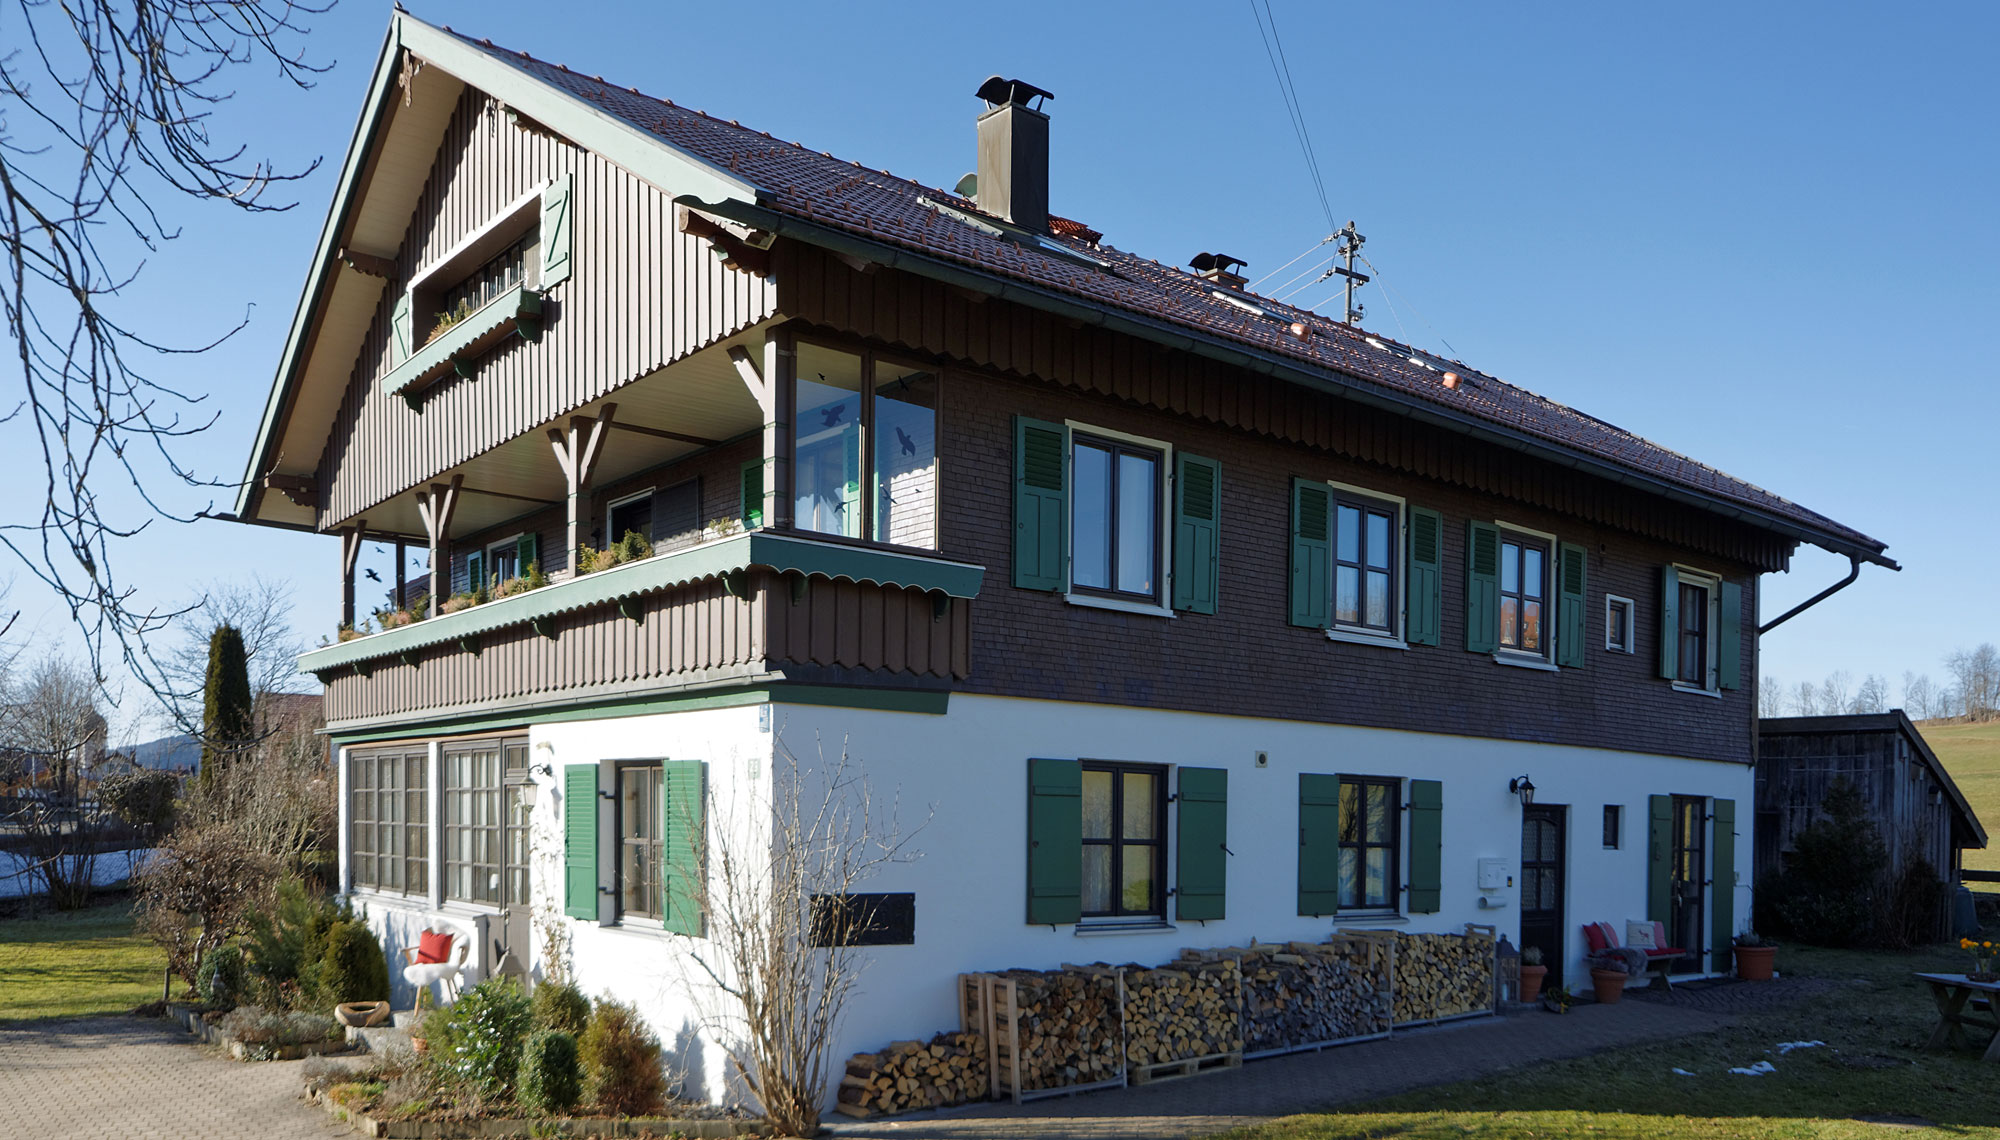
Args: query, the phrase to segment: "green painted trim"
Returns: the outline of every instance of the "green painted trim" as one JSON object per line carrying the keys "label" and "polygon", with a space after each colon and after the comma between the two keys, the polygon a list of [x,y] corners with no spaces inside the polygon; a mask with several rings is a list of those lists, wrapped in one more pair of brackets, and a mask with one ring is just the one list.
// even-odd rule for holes
{"label": "green painted trim", "polygon": [[837,686],[778,684],[622,701],[615,700],[521,713],[504,713],[353,731],[328,729],[328,739],[342,746],[383,740],[460,734],[531,725],[737,707],[769,703],[945,716],[948,710],[949,691],[842,688]]}
{"label": "green painted trim", "polygon": [[922,589],[961,598],[976,598],[985,570],[981,566],[901,553],[836,545],[815,540],[765,532],[740,534],[560,582],[542,588],[308,652],[298,657],[298,671],[317,673],[356,662],[395,655],[516,625],[544,623],[558,615],[609,604],[672,587],[757,567],[891,587]]}
{"label": "green painted trim", "polygon": [[542,295],[518,284],[413,352],[410,357],[382,377],[381,384],[384,394],[412,396],[417,389],[444,375],[449,366],[466,376],[476,354],[466,352],[474,343],[513,320],[518,330],[533,325],[533,336],[539,336],[539,320],[542,307]]}

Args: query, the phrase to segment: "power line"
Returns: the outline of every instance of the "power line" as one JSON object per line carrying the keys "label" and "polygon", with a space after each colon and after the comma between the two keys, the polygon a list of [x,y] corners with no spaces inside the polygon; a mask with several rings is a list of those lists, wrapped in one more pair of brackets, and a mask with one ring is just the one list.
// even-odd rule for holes
{"label": "power line", "polygon": [[1263,9],[1259,9],[1259,0],[1250,0],[1250,6],[1290,118],[1330,232],[1337,228],[1315,152],[1284,54],[1274,15],[1270,10],[1269,0],[1263,0]]}
{"label": "power line", "polygon": [[1316,250],[1330,241],[1334,240],[1334,235],[1328,235],[1280,266],[1252,282],[1249,287],[1253,291],[1260,285]]}

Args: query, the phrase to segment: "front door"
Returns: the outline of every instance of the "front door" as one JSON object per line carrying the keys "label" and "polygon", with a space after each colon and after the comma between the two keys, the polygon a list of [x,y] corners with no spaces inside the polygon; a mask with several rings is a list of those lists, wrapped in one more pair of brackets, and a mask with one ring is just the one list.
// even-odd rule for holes
{"label": "front door", "polygon": [[1520,930],[1521,948],[1539,947],[1549,972],[1544,981],[1544,989],[1559,988],[1562,982],[1566,925],[1564,915],[1566,837],[1564,828],[1566,809],[1562,806],[1534,805],[1523,808],[1521,873],[1522,907]]}
{"label": "front door", "polygon": [[1672,945],[1685,949],[1688,954],[1673,966],[1674,973],[1703,972],[1704,934],[1706,849],[1705,798],[1676,795],[1673,799],[1673,838],[1671,871],[1669,939]]}

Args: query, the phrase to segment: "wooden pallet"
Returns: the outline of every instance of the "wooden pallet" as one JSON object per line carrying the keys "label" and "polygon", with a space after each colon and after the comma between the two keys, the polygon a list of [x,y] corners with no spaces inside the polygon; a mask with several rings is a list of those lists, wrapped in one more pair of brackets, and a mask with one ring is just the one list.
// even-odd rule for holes
{"label": "wooden pallet", "polygon": [[961,1029],[983,1033],[988,1047],[990,1096],[1017,1104],[1052,1097],[1125,1086],[1128,1082],[1122,1067],[1124,1042],[1123,1009],[1125,1000],[1122,970],[1109,969],[1116,982],[1115,1000],[1120,1019],[1118,1034],[1121,1068],[1119,1076],[1096,1082],[1040,1089],[1022,1089],[1016,1059],[1020,1057],[1018,982],[993,974],[967,974],[959,976]]}
{"label": "wooden pallet", "polygon": [[1229,1052],[1139,1066],[1128,1066],[1128,1077],[1131,1084],[1140,1085],[1184,1078],[1241,1067],[1245,1056],[1240,1052]]}

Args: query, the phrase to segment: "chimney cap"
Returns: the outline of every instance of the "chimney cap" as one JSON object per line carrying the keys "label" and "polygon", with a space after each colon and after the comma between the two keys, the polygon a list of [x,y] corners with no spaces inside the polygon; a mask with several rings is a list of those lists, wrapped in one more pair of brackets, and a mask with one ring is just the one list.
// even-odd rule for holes
{"label": "chimney cap", "polygon": [[1008,79],[996,74],[983,81],[975,95],[993,107],[1010,103],[1023,106],[1027,105],[1029,100],[1037,98],[1046,99],[1054,98],[1052,93],[1019,79]]}
{"label": "chimney cap", "polygon": [[1247,262],[1229,255],[1204,251],[1199,253],[1188,263],[1190,267],[1203,274],[1216,273],[1230,273],[1234,268],[1247,266]]}

